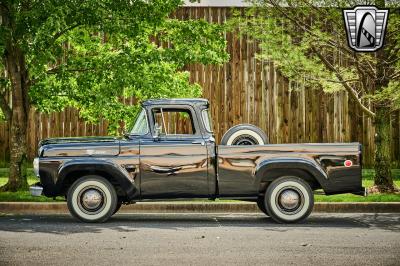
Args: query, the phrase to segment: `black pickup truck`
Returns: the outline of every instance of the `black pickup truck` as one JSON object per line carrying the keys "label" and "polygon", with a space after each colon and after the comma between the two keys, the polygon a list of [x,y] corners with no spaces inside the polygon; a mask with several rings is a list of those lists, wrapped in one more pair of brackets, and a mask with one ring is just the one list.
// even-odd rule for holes
{"label": "black pickup truck", "polygon": [[360,195],[366,195],[361,183],[361,145],[357,143],[268,144],[268,139],[264,132],[255,126],[244,124],[233,127],[226,132],[220,145],[216,145],[212,130],[208,101],[204,99],[159,99],[142,102],[142,108],[130,133],[121,138],[111,137],[63,138],[41,140],[38,156],[34,161],[34,171],[40,178],[39,186],[43,187],[43,194],[48,197],[65,196],[71,215],[85,222],[102,222],[117,212],[122,204],[134,203],[138,201],[198,198],[213,199],[222,198],[257,202],[260,210],[278,222],[295,222],[306,218],[312,210],[314,202],[313,197],[315,190],[321,190],[326,194],[354,193]]}

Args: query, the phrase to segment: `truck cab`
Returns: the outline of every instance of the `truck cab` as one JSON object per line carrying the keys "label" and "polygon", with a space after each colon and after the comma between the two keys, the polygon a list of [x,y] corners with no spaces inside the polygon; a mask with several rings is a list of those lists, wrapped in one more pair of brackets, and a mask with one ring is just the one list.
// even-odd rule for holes
{"label": "truck cab", "polygon": [[[146,199],[157,198],[214,198],[216,193],[215,144],[209,117],[209,105],[207,100],[199,99],[162,99],[145,101],[142,105],[142,110],[126,142],[128,147],[133,139],[139,140],[140,150],[140,181],[141,197]],[[125,141],[121,141],[121,149],[123,146]]]}

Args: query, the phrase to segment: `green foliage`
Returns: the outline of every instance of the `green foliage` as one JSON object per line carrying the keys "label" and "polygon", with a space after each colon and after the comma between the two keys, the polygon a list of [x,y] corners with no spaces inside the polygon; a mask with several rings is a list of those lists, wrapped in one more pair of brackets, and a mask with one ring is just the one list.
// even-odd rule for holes
{"label": "green foliage", "polygon": [[240,33],[259,41],[261,50],[257,57],[263,60],[273,61],[280,72],[291,80],[309,88],[321,88],[327,92],[335,92],[341,90],[347,90],[353,98],[361,104],[367,97],[376,103],[383,104],[394,110],[400,108],[400,91],[399,87],[400,75],[400,15],[399,4],[392,3],[391,7],[383,55],[384,60],[377,60],[377,53],[356,53],[348,47],[342,14],[342,8],[351,8],[356,5],[356,1],[313,1],[309,0],[299,1],[257,0],[251,1],[254,5],[244,16],[238,13],[229,22],[230,29],[239,29]]}
{"label": "green foliage", "polygon": [[0,48],[12,40],[18,43],[25,56],[31,82],[29,94],[32,102],[41,112],[59,111],[68,106],[79,108],[81,116],[91,122],[97,122],[101,117],[110,121],[110,130],[113,134],[123,120],[129,125],[138,109],[138,104],[132,106],[124,104],[123,98],[134,97],[137,103],[149,98],[176,97],[197,97],[202,94],[199,84],[189,84],[189,73],[182,70],[188,63],[221,64],[229,58],[225,50],[226,45],[221,26],[200,20],[180,21],[167,17],[181,4],[182,0],[120,1],[97,0],[81,1],[11,1],[5,1],[15,19],[15,28],[1,27]]}

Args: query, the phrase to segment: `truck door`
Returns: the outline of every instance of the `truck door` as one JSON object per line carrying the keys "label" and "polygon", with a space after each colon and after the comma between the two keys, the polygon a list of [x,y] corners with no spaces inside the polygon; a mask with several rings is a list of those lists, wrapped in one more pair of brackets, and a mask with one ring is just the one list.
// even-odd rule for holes
{"label": "truck door", "polygon": [[206,145],[199,129],[197,118],[193,109],[189,106],[179,106],[164,107],[153,106],[148,112],[150,126],[153,136],[141,139],[140,148],[141,192],[142,198],[181,198],[208,197],[209,193],[208,188],[208,158]]}

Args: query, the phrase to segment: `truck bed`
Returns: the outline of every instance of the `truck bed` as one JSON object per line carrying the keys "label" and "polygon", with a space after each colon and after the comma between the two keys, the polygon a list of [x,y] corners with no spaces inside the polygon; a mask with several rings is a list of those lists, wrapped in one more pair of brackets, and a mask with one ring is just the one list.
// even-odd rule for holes
{"label": "truck bed", "polygon": [[[363,190],[361,182],[361,145],[358,143],[309,143],[305,144],[276,144],[252,146],[228,146],[220,145],[217,147],[218,159],[218,175],[219,197],[255,197],[259,195],[260,185],[260,178],[266,182],[274,177],[274,175],[286,175],[307,174],[315,178],[319,187],[323,189],[326,194],[336,194],[348,192],[353,193],[360,194]],[[347,167],[343,164],[347,160],[351,160],[353,166]],[[263,171],[266,167],[270,167],[268,171]]]}

